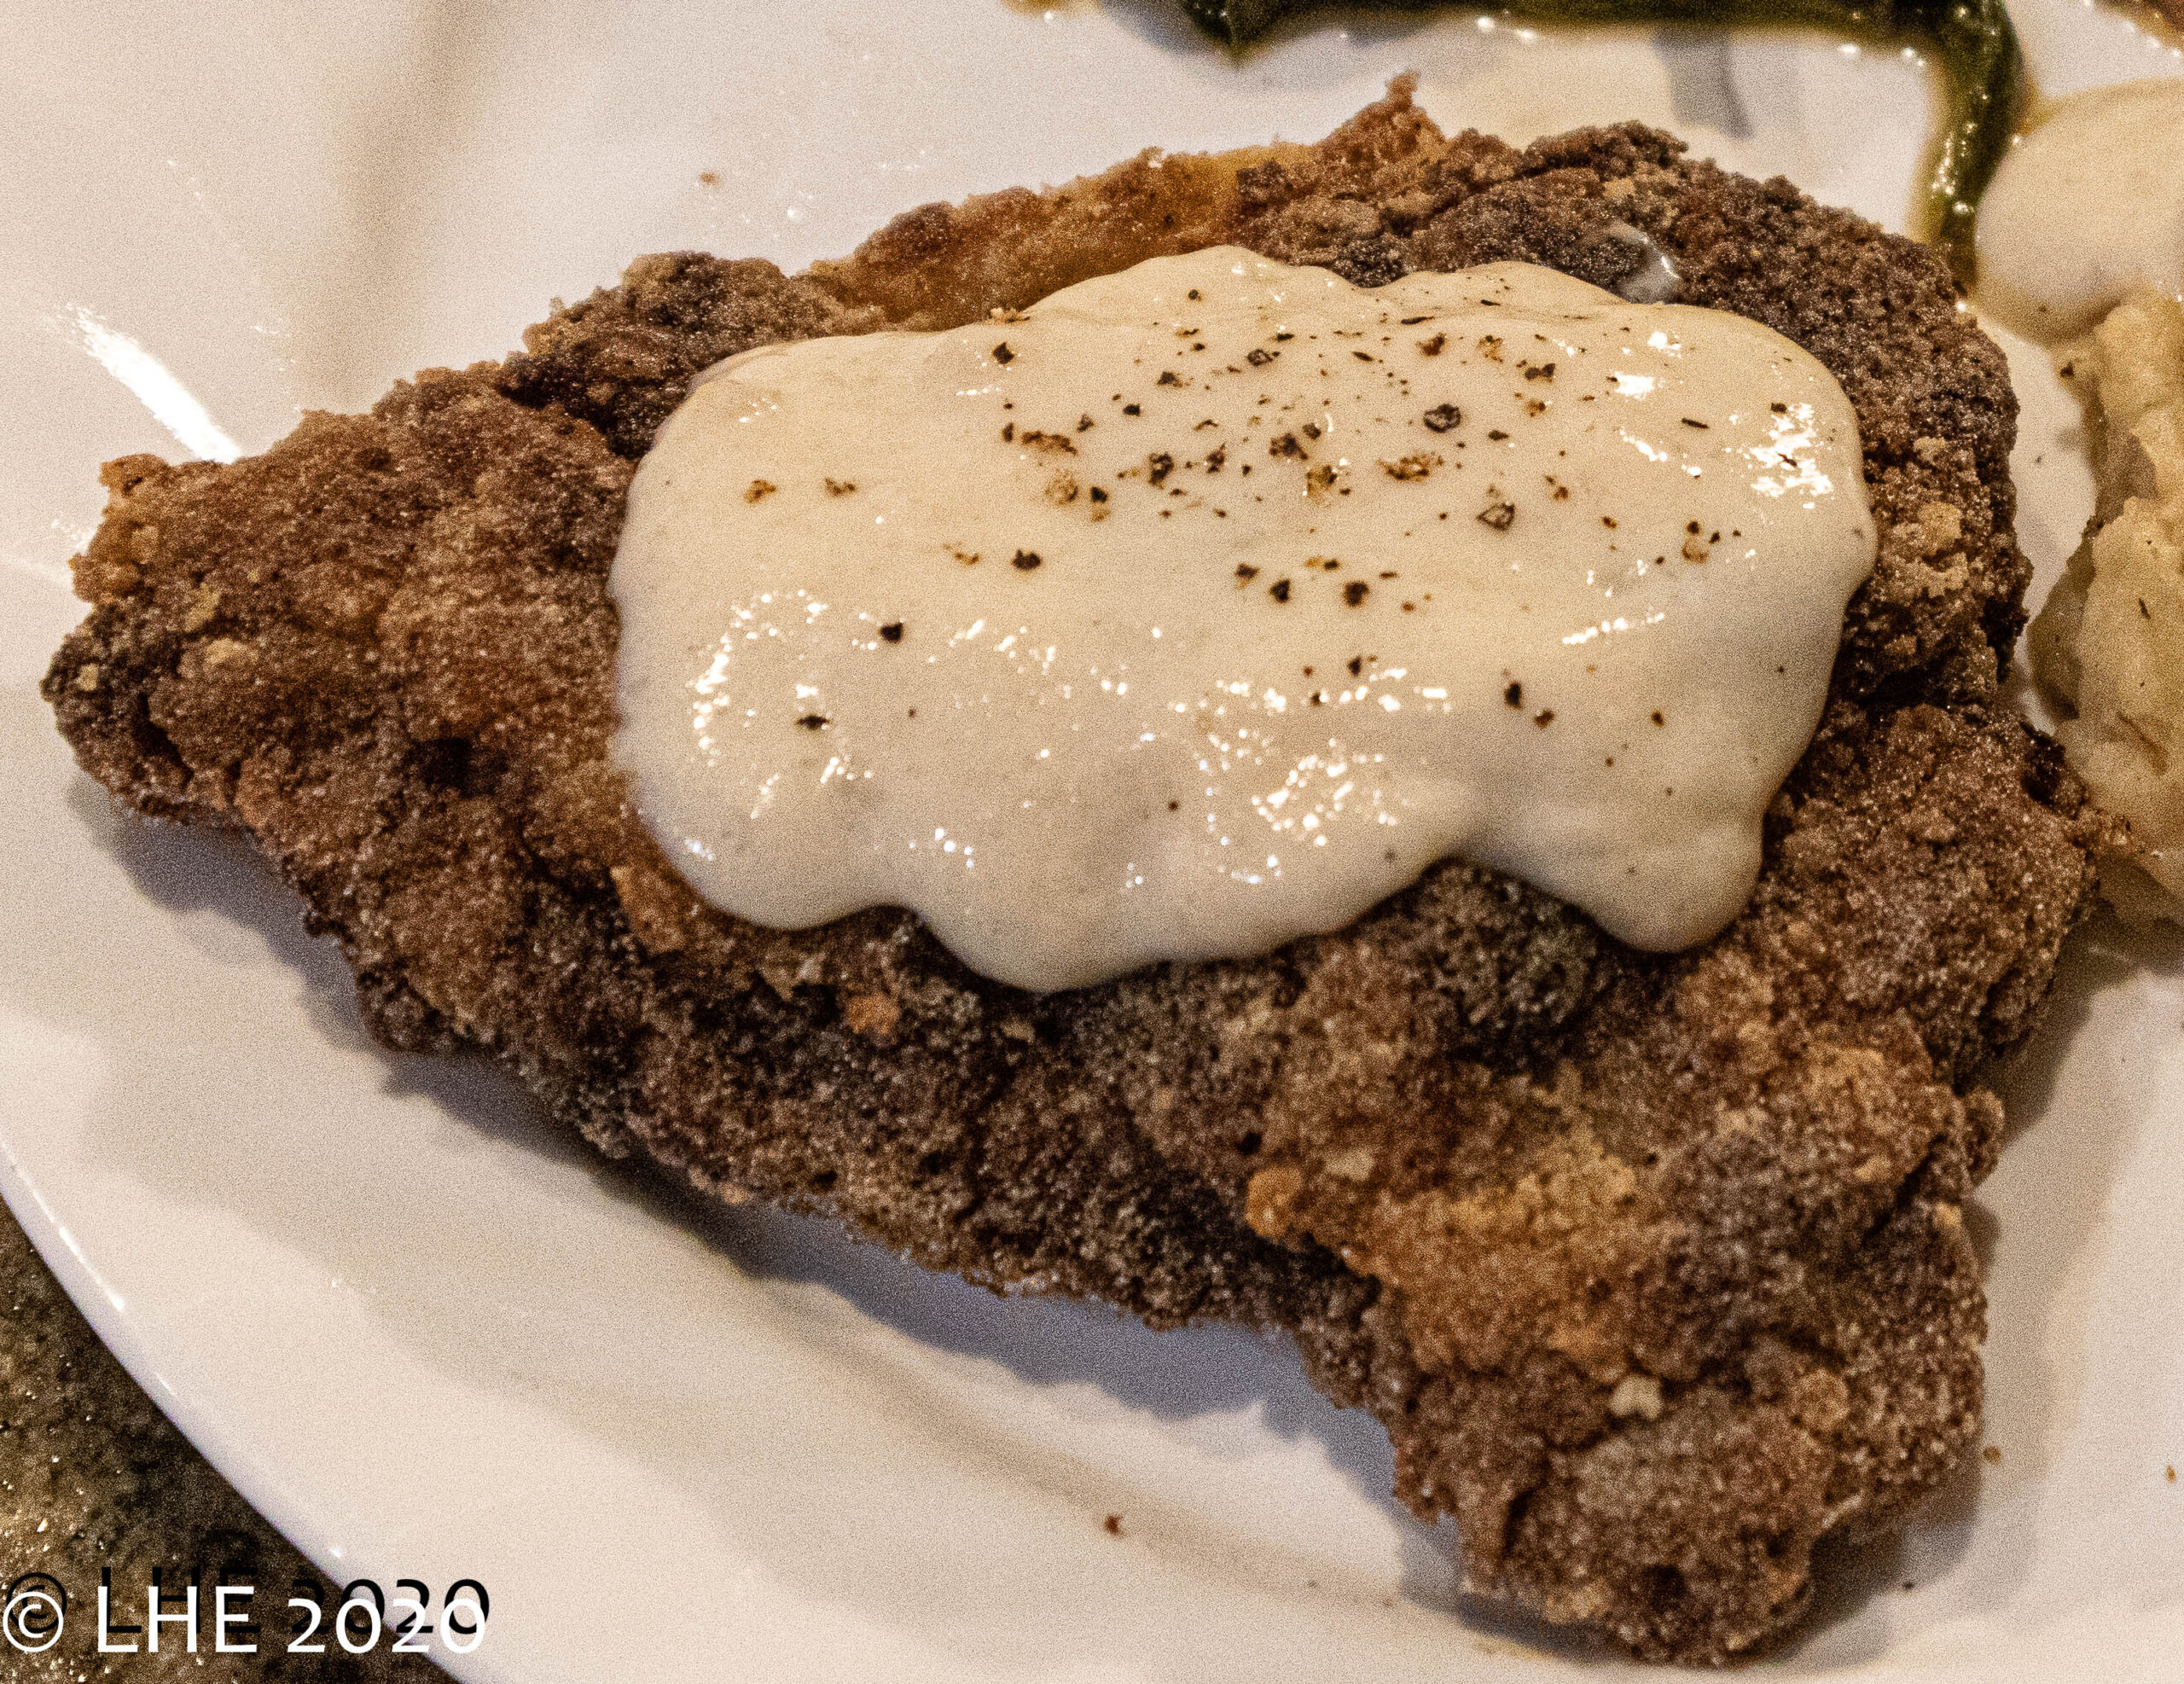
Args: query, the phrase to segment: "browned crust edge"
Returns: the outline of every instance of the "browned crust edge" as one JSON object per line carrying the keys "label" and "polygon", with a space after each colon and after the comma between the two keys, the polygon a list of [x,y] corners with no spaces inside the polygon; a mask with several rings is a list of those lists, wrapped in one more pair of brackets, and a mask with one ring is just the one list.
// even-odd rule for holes
{"label": "browned crust edge", "polygon": [[[396,1048],[485,1048],[607,1152],[640,1150],[723,1194],[830,1212],[925,1263],[995,1286],[1102,1296],[1160,1327],[1213,1315],[1290,1333],[1319,1387],[1387,1424],[1406,1502],[1457,1520],[1470,1586],[1659,1658],[1717,1661],[1780,1632],[1805,1605],[1815,1541],[1891,1525],[1959,1465],[1978,1431],[1984,1304],[1960,1205],[1992,1161],[2000,1109],[1975,1072],[2030,1030],[2088,889],[2099,821],[2047,744],[1997,700],[2028,571],[2012,539],[2007,375],[1927,253],[1792,190],[1727,176],[1640,127],[1578,131],[1517,151],[1473,134],[1443,138],[1400,86],[1318,147],[1132,161],[1049,194],[1010,193],[909,212],[845,261],[787,279],[764,263],[661,257],[530,333],[518,357],[400,386],[366,418],[314,415],[272,451],[228,467],[130,458],[107,470],[113,502],[76,573],[93,613],[56,654],[44,690],[86,770],[147,814],[239,827],[274,859],[355,967],[366,1021]],[[614,618],[604,586],[631,463],[700,367],[749,345],[830,332],[961,322],[1155,253],[1228,240],[1374,284],[1411,269],[1524,258],[1612,284],[1635,258],[1618,226],[1640,229],[1677,258],[1685,298],[1765,320],[1821,357],[1858,407],[1882,553],[1849,616],[1826,722],[1769,818],[1765,873],[1746,913],[1706,948],[1664,960],[1627,952],[1544,895],[1452,862],[1347,930],[1248,963],[1157,969],[1066,996],[1027,996],[966,973],[905,915],[880,910],[804,934],[757,931],[698,905],[642,829],[608,758]]]}

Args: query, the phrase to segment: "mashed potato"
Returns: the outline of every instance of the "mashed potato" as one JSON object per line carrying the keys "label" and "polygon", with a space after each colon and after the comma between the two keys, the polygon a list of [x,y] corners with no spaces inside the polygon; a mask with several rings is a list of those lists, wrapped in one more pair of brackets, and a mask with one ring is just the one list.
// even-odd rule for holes
{"label": "mashed potato", "polygon": [[2071,764],[2103,804],[2130,822],[2132,858],[2104,878],[2110,897],[2128,913],[2184,920],[2184,306],[2149,288],[2120,303],[2083,343],[2066,353],[2064,367],[2086,398],[2101,487],[2094,520],[2030,634],[2033,673],[2042,688],[2069,716],[2058,731]]}

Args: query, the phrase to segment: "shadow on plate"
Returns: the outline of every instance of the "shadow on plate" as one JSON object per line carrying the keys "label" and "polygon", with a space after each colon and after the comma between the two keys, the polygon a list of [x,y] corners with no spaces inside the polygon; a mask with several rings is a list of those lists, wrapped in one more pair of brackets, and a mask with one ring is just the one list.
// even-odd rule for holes
{"label": "shadow on plate", "polygon": [[[1414,1609],[1455,1612],[1479,1640],[1574,1661],[1600,1657],[1601,1650],[1458,1596],[1451,1529],[1419,1526],[1391,1498],[1392,1462],[1385,1437],[1368,1416],[1335,1410],[1308,1386],[1288,1354],[1235,1328],[1208,1327],[1155,1336],[1119,1315],[1076,1302],[1001,1297],[917,1269],[832,1225],[756,1207],[722,1208],[653,1169],[602,1160],[482,1061],[393,1057],[370,1042],[355,1013],[350,975],[331,944],[305,936],[292,897],[246,848],[227,839],[146,826],[116,815],[96,787],[75,779],[67,798],[74,817],[125,870],[136,891],[166,912],[210,958],[238,965],[262,954],[293,975],[312,1029],[334,1048],[375,1061],[387,1094],[423,1100],[468,1135],[514,1146],[541,1173],[585,1176],[634,1222],[671,1224],[784,1302],[824,1295],[926,1350],[996,1365],[1027,1389],[1089,1388],[1119,1409],[1176,1424],[1242,1411],[1285,1441],[1307,1441],[1399,1536],[1401,1596]],[[1858,1549],[1828,1549],[1813,1612],[1786,1661],[1797,1667],[1851,1664],[1882,1653],[1899,1616],[1884,1605],[1902,1588],[1947,1578],[1974,1536],[1983,1489],[1975,1466],[1924,1511],[1908,1534]],[[2146,964],[2175,966],[2184,941],[2130,931],[2104,917],[2076,941],[2058,979],[2056,1005],[2039,1035],[1996,1074],[2011,1110],[2011,1150],[2021,1152],[2055,1099],[2056,1069],[2100,996]],[[254,1191],[200,1179],[189,1191],[261,1224],[274,1212],[282,1239],[340,1269],[360,1263],[350,1190],[327,1182],[299,1188],[289,1164]],[[2030,1334],[2039,1305],[1999,1314],[1992,1356],[2010,1391],[2018,1437],[2032,1442],[2072,1377],[2054,1375]],[[2123,1145],[2114,1128],[2073,1145],[2072,1188],[2044,1217],[2043,1249],[2071,1251],[2088,1244]],[[108,1142],[142,1174],[189,1180],[190,1169],[171,1132],[136,1118],[113,1119]],[[85,999],[69,1013],[111,1045],[136,1042],[127,1000]],[[1993,1253],[2001,1225],[1984,1212],[1974,1217],[1983,1258]],[[125,1095],[160,1079],[150,1062],[119,1083]],[[461,1368],[466,1356],[434,1344],[421,1354]],[[544,1400],[582,1420],[583,1397]],[[2038,1476],[2027,1462],[2010,1469],[2014,1482]],[[2007,1584],[1982,1582],[1979,1594],[2007,1594]],[[915,1606],[893,1606],[890,1616],[915,1617]]]}
{"label": "shadow on plate", "polygon": [[[306,934],[293,897],[238,839],[141,822],[119,812],[96,786],[77,779],[67,797],[73,815],[122,868],[136,892],[170,917],[201,955],[225,965],[269,958],[290,977],[312,1032],[333,1048],[374,1061],[384,1095],[426,1101],[455,1129],[517,1148],[543,1171],[580,1175],[635,1222],[672,1225],[800,1314],[822,1293],[926,1350],[996,1366],[1031,1391],[1087,1387],[1120,1410],[1180,1425],[1220,1415],[1250,1417],[1256,1430],[1310,1444],[1399,1537],[1401,1596],[1415,1608],[1447,1611],[1457,1606],[1452,1528],[1421,1526],[1392,1499],[1393,1460],[1384,1432],[1363,1413],[1337,1410],[1309,1386],[1289,1351],[1240,1328],[1214,1325],[1156,1335],[1115,1310],[1070,1300],[1006,1297],[921,1269],[831,1223],[752,1205],[725,1208],[647,1162],[605,1160],[482,1058],[430,1059],[392,1054],[371,1042],[354,1009],[352,980],[334,944]],[[154,1042],[141,1069],[111,1071],[107,1085],[118,1102],[96,1125],[113,1158],[194,1200],[220,1206],[317,1259],[339,1279],[383,1279],[373,1312],[432,1362],[464,1372],[472,1358],[425,1333],[383,1284],[388,1251],[430,1251],[401,1230],[412,1216],[358,1216],[380,1203],[377,1189],[341,1187],[270,1150],[248,1184],[237,1182],[232,1162],[208,1170],[170,1125],[131,1102],[163,1083]],[[76,1020],[108,1046],[144,1042],[127,999],[100,996],[54,1015]],[[584,1397],[543,1400],[579,1420],[590,1414]]]}

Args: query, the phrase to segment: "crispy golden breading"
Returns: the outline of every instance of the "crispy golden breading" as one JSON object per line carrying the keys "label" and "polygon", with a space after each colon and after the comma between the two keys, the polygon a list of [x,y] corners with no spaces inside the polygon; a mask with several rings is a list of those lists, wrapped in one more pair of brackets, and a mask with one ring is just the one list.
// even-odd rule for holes
{"label": "crispy golden breading", "polygon": [[[45,689],[84,767],[145,813],[241,827],[276,861],[354,965],[367,1022],[396,1048],[485,1048],[606,1152],[643,1152],[719,1193],[837,1214],[861,1233],[992,1286],[1099,1296],[1163,1327],[1212,1316],[1290,1333],[1320,1389],[1386,1424],[1406,1502],[1457,1521],[1471,1587],[1663,1658],[1719,1659],[1779,1632],[1805,1604],[1814,1542],[1895,1524],[1977,1442],[1984,1302],[1960,1205],[1992,1163],[2001,1112],[1976,1071],[2033,1025],[2102,830],[2054,752],[1996,697],[2028,571],[2011,537],[2013,403],[2001,354],[1960,316],[1939,262],[1849,214],[1682,159],[1676,142],[1637,127],[1581,131],[1525,148],[1436,131],[1402,87],[1318,147],[1134,161],[1065,188],[911,212],[845,261],[787,279],[766,263],[660,256],[529,333],[522,355],[399,386],[369,417],[315,416],[265,455],[228,467],[132,458],[108,467],[113,503],[76,576],[95,611],[55,657]],[[1611,285],[1641,260],[1634,227],[1675,256],[1684,301],[1736,310],[1786,332],[1834,370],[1858,409],[1882,551],[1851,607],[1824,725],[1769,816],[1763,876],[1745,913],[1699,950],[1642,955],[1522,883],[1449,862],[1345,931],[1246,962],[1155,967],[1096,989],[1031,996],[968,974],[905,913],[879,909],[804,933],[752,928],[698,904],[638,822],[608,755],[616,623],[606,583],[632,465],[699,368],[752,345],[820,334],[959,323],[1153,255],[1228,240],[1373,284],[1417,268],[1529,258]]]}

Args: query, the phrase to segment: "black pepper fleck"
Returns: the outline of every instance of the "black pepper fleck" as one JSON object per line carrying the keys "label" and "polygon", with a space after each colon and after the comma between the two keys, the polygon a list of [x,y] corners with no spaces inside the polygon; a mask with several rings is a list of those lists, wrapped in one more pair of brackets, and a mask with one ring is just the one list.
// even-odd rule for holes
{"label": "black pepper fleck", "polygon": [[890,643],[899,643],[904,636],[904,624],[898,621],[882,625],[879,630],[880,637]]}
{"label": "black pepper fleck", "polygon": [[1005,365],[1014,360],[1015,355],[1005,340],[995,346],[992,354],[996,361]]}
{"label": "black pepper fleck", "polygon": [[1445,433],[1460,425],[1462,420],[1461,409],[1452,404],[1443,403],[1426,412],[1423,417],[1424,423],[1429,429],[1438,433]]}
{"label": "black pepper fleck", "polygon": [[1027,572],[1037,569],[1042,565],[1043,558],[1037,553],[1019,549],[1012,557],[1012,564],[1016,569]]}

